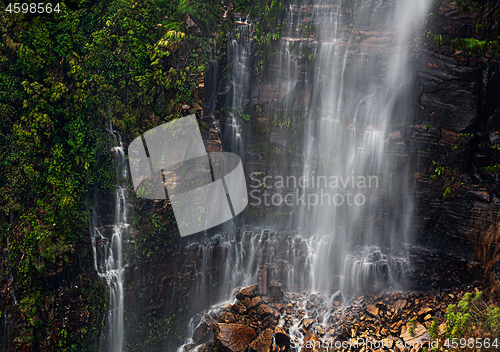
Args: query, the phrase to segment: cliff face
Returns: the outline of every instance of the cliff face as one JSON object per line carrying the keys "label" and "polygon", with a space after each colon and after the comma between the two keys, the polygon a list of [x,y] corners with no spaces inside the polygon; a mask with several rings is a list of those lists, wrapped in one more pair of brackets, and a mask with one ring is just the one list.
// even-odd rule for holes
{"label": "cliff face", "polygon": [[[498,54],[498,38],[499,31],[498,4],[491,4],[475,9],[466,8],[460,3],[439,2],[434,9],[434,14],[430,19],[429,36],[434,36],[434,41],[428,45],[421,43],[417,44],[417,84],[415,90],[415,113],[412,119],[414,124],[408,127],[405,142],[412,154],[414,162],[413,170],[416,180],[416,197],[417,205],[414,220],[418,243],[430,243],[454,252],[458,250],[461,256],[470,255],[468,237],[489,227],[496,219],[499,203],[498,150],[496,146],[499,141],[500,97],[500,63],[490,57]],[[457,49],[459,44],[466,41],[482,43],[490,51],[471,53]]]}
{"label": "cliff face", "polygon": [[19,293],[12,284],[11,268],[13,264],[8,262],[8,256],[4,255],[1,264],[0,298],[2,305],[2,327],[0,331],[0,350],[5,351],[53,351],[70,341],[75,351],[80,350],[97,349],[105,311],[107,303],[106,285],[93,269],[94,265],[90,236],[85,236],[77,245],[78,254],[64,267],[59,270],[47,273],[38,287],[40,294],[31,301],[19,300]]}

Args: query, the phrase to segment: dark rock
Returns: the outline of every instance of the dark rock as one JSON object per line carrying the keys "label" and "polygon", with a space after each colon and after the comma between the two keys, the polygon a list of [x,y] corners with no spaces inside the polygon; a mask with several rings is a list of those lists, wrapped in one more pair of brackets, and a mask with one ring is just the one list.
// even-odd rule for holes
{"label": "dark rock", "polygon": [[255,330],[245,325],[237,324],[227,324],[219,323],[214,325],[213,331],[214,333],[214,341],[217,346],[223,351],[230,352],[241,352],[246,351],[250,343],[255,339],[256,335]]}
{"label": "dark rock", "polygon": [[242,315],[240,314],[245,314],[247,311],[247,309],[244,304],[240,303],[242,302],[236,302],[231,308],[232,311],[236,313]]}
{"label": "dark rock", "polygon": [[419,95],[417,104],[418,104],[415,120],[416,123],[427,124],[458,132],[462,132],[475,123],[477,119],[481,73],[479,68],[461,66],[453,59],[433,52],[422,52],[417,73],[419,85],[417,89]]}
{"label": "dark rock", "polygon": [[309,330],[303,340],[303,351],[306,352],[316,352],[325,351],[322,347],[323,344],[321,339],[317,336],[313,330]]}
{"label": "dark rock", "polygon": [[273,298],[278,299],[282,299],[284,294],[284,293],[281,287],[283,285],[275,280],[272,280],[269,286],[269,295]]}
{"label": "dark rock", "polygon": [[210,325],[205,321],[204,321],[197,327],[193,333],[193,339],[196,344],[199,344],[207,341],[211,338],[211,334],[212,330],[210,329]]}
{"label": "dark rock", "polygon": [[258,314],[262,316],[265,315],[271,314],[273,313],[273,309],[268,305],[265,304],[261,305],[260,305],[258,309]]}
{"label": "dark rock", "polygon": [[285,346],[289,349],[291,342],[291,338],[285,330],[277,326],[276,326],[274,330],[274,335],[276,343],[280,346]]}
{"label": "dark rock", "polygon": [[206,36],[206,30],[204,25],[202,22],[192,15],[188,14],[184,17],[184,20],[186,24],[188,32],[197,36],[203,37]]}

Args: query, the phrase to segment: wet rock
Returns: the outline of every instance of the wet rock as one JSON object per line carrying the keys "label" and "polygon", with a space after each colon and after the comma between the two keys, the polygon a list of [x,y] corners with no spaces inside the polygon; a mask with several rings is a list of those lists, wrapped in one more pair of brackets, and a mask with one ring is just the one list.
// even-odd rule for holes
{"label": "wet rock", "polygon": [[241,352],[246,351],[250,343],[255,339],[256,335],[255,330],[245,325],[239,324],[229,324],[219,323],[214,325],[213,332],[214,330],[214,341],[217,346],[223,351],[230,352]]}
{"label": "wet rock", "polygon": [[273,331],[270,327],[261,333],[250,345],[250,349],[251,351],[260,352],[269,352],[272,344],[273,342]]}
{"label": "wet rock", "polygon": [[244,304],[240,303],[242,302],[238,302],[232,306],[231,309],[234,312],[241,315],[242,314],[246,313],[247,309]]}
{"label": "wet rock", "polygon": [[304,319],[303,323],[303,327],[307,330],[312,325],[314,321],[314,319],[308,318],[309,319]]}
{"label": "wet rock", "polygon": [[420,94],[418,101],[419,106],[415,122],[423,124],[427,124],[453,131],[461,132],[476,122],[479,101],[480,73],[478,68],[460,66],[455,60],[436,53],[423,52],[419,65],[418,80],[420,85],[417,90]]}
{"label": "wet rock", "polygon": [[317,334],[321,336],[323,336],[325,333],[324,329],[320,326],[318,326],[316,330]]}
{"label": "wet rock", "polygon": [[265,315],[272,314],[273,312],[273,310],[269,305],[263,304],[259,306],[258,310],[258,314],[262,316]]}
{"label": "wet rock", "polygon": [[343,326],[340,327],[340,332],[339,330],[338,338],[341,340],[345,340],[350,337],[349,331],[348,331],[347,327],[343,325]]}
{"label": "wet rock", "polygon": [[269,279],[270,275],[269,274],[269,268],[265,265],[264,265],[259,269],[258,276],[258,289],[261,295],[268,295],[268,291]]}
{"label": "wet rock", "polygon": [[280,346],[285,346],[289,348],[291,343],[291,339],[287,332],[283,329],[277,326],[276,325],[274,332],[275,339],[276,343]]}
{"label": "wet rock", "polygon": [[262,300],[260,296],[255,296],[257,297],[252,298],[250,302],[250,307],[253,307],[251,308],[258,306],[260,303],[261,305]]}
{"label": "wet rock", "polygon": [[221,317],[219,320],[220,322],[225,323],[236,323],[236,319],[233,313],[229,312],[225,312]]}
{"label": "wet rock", "polygon": [[306,352],[317,352],[324,351],[324,348],[322,348],[322,340],[315,334],[313,330],[309,330],[303,340],[303,351]]}
{"label": "wet rock", "polygon": [[256,284],[242,289],[237,293],[236,298],[241,301],[244,301],[245,298],[252,298],[258,295],[258,285]]}
{"label": "wet rock", "polygon": [[272,298],[279,299],[283,299],[284,292],[283,291],[281,287],[283,285],[275,280],[272,280],[269,286],[269,294]]}
{"label": "wet rock", "polygon": [[210,325],[205,321],[204,321],[197,327],[193,333],[193,339],[196,344],[200,344],[200,343],[208,341],[211,337],[210,331],[211,333]]}

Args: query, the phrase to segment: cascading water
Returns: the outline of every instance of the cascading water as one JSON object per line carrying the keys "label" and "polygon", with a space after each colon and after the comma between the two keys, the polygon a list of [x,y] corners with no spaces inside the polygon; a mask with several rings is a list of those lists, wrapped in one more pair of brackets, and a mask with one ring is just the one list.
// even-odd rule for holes
{"label": "cascading water", "polygon": [[114,207],[112,223],[108,224],[99,218],[98,203],[97,199],[92,211],[91,228],[91,234],[94,253],[94,259],[95,267],[100,277],[109,285],[109,309],[107,313],[105,324],[106,332],[101,342],[100,350],[107,352],[123,352],[124,336],[124,273],[126,266],[124,260],[124,247],[130,227],[128,222],[129,216],[127,207],[128,191],[125,183],[128,178],[128,165],[119,132],[112,129],[111,124],[107,130],[114,135],[117,145],[112,148],[115,158],[115,170],[119,183],[114,192],[112,202]]}
{"label": "cascading water", "polygon": [[[378,285],[406,260],[404,253],[399,250],[401,245],[408,242],[409,221],[412,205],[406,169],[407,158],[401,144],[389,142],[391,133],[400,134],[409,111],[413,84],[411,62],[408,54],[411,33],[422,20],[429,1],[402,1],[361,1],[346,8],[346,2],[333,2],[329,7],[323,2],[315,4],[313,14],[319,44],[315,67],[315,74],[305,136],[305,156],[303,173],[312,186],[305,189],[305,198],[317,196],[321,187],[321,199],[316,206],[300,208],[299,226],[318,238],[315,242],[312,267],[313,275],[312,290],[324,291],[335,285],[343,291],[361,290],[365,284]],[[325,178],[329,181],[338,178],[341,182],[340,187],[332,187],[332,183],[319,185]],[[398,180],[390,180],[397,172]],[[339,275],[337,281],[333,273]]]}
{"label": "cascading water", "polygon": [[[267,116],[271,146],[284,151],[298,145],[298,156],[286,164],[271,155],[266,163],[247,145],[263,143],[248,131],[251,127],[242,122],[243,130],[224,129],[222,139],[234,141],[242,135],[245,149],[226,142],[225,147],[241,153],[247,174],[255,171],[269,178],[266,189],[279,177],[283,180],[290,177],[303,182],[303,186],[274,187],[281,200],[292,187],[299,189],[292,203],[296,204],[292,226],[283,231],[263,230],[243,231],[198,243],[203,271],[210,267],[215,248],[224,248],[224,263],[221,267],[222,300],[231,301],[233,288],[256,283],[258,270],[265,263],[270,269],[271,277],[281,281],[288,292],[304,290],[322,293],[324,297],[343,296],[348,303],[350,296],[361,292],[403,288],[405,271],[408,262],[406,249],[409,239],[412,206],[411,187],[407,171],[409,162],[402,139],[408,115],[412,105],[413,76],[411,42],[418,26],[423,23],[429,0],[364,0],[358,1],[333,0],[304,2],[289,5],[284,16],[282,37],[264,78],[249,77],[248,55],[252,53],[249,43],[233,41],[228,48],[233,57],[232,76],[233,98],[229,100],[231,114],[225,119],[240,115],[233,113],[262,109]],[[303,143],[297,139],[297,133],[288,133],[283,126],[302,127]],[[198,294],[210,291],[211,279],[205,277]],[[290,330],[294,338],[301,340],[303,336]],[[215,313],[220,305],[207,314]],[[179,351],[194,341],[190,340]]]}

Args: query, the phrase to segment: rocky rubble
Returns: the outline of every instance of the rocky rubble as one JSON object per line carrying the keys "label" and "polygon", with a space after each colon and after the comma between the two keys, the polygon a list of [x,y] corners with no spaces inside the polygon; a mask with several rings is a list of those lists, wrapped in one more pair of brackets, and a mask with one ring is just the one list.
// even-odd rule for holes
{"label": "rocky rubble", "polygon": [[[404,351],[419,350],[430,342],[428,330],[434,318],[442,323],[447,306],[458,302],[465,293],[481,290],[476,286],[462,286],[451,289],[421,292],[385,292],[354,297],[345,297],[339,292],[330,297],[317,293],[300,292],[290,293],[281,292],[281,296],[277,298],[260,294],[258,284],[243,288],[235,289],[236,301],[223,305],[220,311],[209,314],[195,331],[193,344],[183,346],[183,352],[196,351],[212,352],[216,349],[223,352],[269,352],[300,351],[309,352],[344,351]],[[276,281],[268,284],[276,290],[281,289]],[[440,331],[444,333],[444,324],[440,325]]]}

